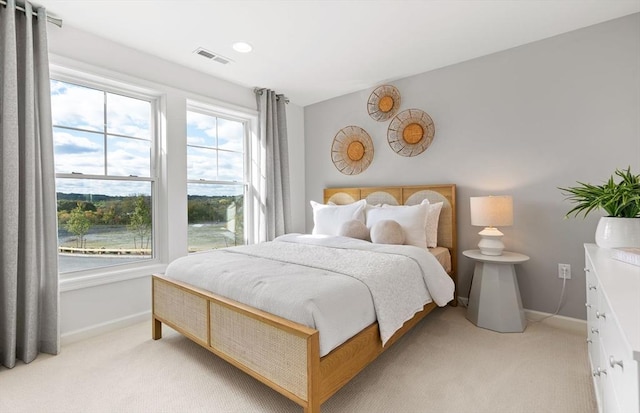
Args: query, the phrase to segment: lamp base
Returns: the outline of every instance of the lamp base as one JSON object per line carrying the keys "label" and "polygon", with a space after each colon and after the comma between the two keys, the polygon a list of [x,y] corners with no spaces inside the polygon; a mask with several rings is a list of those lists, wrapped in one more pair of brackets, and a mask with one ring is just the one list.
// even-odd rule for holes
{"label": "lamp base", "polygon": [[502,255],[502,251],[503,251],[505,247],[502,241],[503,234],[499,230],[494,227],[486,227],[478,234],[482,237],[478,245],[481,253],[485,255],[496,256]]}

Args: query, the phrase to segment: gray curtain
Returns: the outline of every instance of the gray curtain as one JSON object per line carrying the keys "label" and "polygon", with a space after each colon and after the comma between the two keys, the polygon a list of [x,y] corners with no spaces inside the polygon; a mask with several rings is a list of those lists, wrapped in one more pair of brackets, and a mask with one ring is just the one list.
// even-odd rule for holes
{"label": "gray curtain", "polygon": [[286,98],[269,89],[255,89],[260,124],[259,133],[260,147],[264,157],[261,163],[262,171],[259,178],[264,182],[259,184],[261,197],[261,209],[259,213],[257,225],[259,233],[257,241],[271,240],[276,237],[289,232],[291,223],[289,169],[286,118]]}
{"label": "gray curtain", "polygon": [[24,11],[16,10],[15,0],[7,0],[7,7],[0,7],[0,242],[2,248],[0,255],[0,363],[11,369],[18,358],[28,364],[41,352],[55,354],[59,351],[57,227],[50,92],[45,9],[37,9],[37,17],[33,16],[31,3],[23,3]]}

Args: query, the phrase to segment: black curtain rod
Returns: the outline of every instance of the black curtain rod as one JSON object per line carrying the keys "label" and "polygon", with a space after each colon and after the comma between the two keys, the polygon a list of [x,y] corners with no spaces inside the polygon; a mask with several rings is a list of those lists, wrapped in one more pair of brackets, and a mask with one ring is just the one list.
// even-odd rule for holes
{"label": "black curtain rod", "polygon": [[[62,27],[62,19],[55,17],[47,15],[47,21],[59,27]],[[23,12],[26,12],[25,8],[19,5],[16,5],[16,9]],[[4,0],[0,0],[0,5],[7,6],[7,2]],[[38,15],[37,11],[33,11],[32,13],[35,17],[36,16]]]}

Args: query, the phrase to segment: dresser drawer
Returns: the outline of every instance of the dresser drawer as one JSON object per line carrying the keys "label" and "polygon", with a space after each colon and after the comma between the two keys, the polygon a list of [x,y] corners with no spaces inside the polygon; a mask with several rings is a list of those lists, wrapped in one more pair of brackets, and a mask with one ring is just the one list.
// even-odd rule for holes
{"label": "dresser drawer", "polygon": [[602,369],[606,369],[607,373],[607,378],[610,382],[614,396],[620,411],[625,412],[635,412],[639,411],[638,401],[638,369],[637,362],[633,359],[631,350],[628,346],[619,325],[615,322],[615,318],[607,302],[603,299],[601,302],[602,313],[599,319],[601,351],[598,362]]}
{"label": "dresser drawer", "polygon": [[[628,413],[621,410],[615,391],[613,381],[609,371],[608,366],[604,360],[600,360],[603,361],[593,369],[594,382],[596,389],[600,409],[598,410],[603,413]],[[605,353],[601,342],[599,346],[600,353],[603,354]]]}

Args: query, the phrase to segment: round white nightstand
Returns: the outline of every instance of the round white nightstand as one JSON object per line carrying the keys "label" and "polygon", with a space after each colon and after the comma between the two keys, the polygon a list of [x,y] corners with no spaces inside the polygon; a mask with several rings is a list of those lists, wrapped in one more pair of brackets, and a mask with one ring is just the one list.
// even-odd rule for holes
{"label": "round white nightstand", "polygon": [[463,255],[476,261],[471,290],[469,296],[467,312],[467,318],[476,325],[480,327],[500,332],[523,332],[526,326],[526,319],[524,313],[515,270],[515,265],[529,260],[528,256],[513,252],[504,251],[502,255],[497,256],[485,255],[478,250],[465,250]]}

